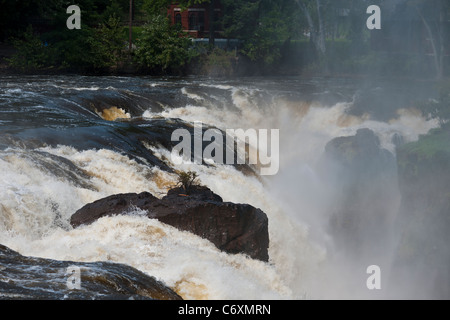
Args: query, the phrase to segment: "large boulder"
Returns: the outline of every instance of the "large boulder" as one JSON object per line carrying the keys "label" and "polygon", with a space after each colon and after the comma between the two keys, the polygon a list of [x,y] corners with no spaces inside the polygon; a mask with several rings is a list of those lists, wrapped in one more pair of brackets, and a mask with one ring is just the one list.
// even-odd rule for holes
{"label": "large boulder", "polygon": [[330,189],[332,193],[333,204],[329,228],[330,233],[334,237],[337,249],[358,258],[365,256],[374,259],[384,254],[386,246],[392,235],[390,226],[393,221],[395,213],[395,204],[399,197],[397,185],[397,169],[395,157],[391,152],[382,148],[378,137],[370,129],[359,129],[355,136],[335,138],[327,144],[322,161],[322,172],[326,181],[330,182]]}
{"label": "large boulder", "polygon": [[[347,137],[339,137],[332,140],[325,146],[325,156],[346,171],[348,170],[354,173],[350,176],[355,179],[366,178],[372,178],[376,176],[381,172],[384,175],[390,175],[396,171],[396,163],[394,155],[387,150],[382,148],[379,139],[372,130],[366,128],[357,130],[356,135]],[[340,173],[344,176],[344,171]]]}
{"label": "large boulder", "polygon": [[113,195],[86,205],[75,213],[71,218],[70,222],[73,227],[78,227],[81,225],[87,225],[92,223],[102,217],[118,215],[137,208],[144,208],[153,202],[157,202],[158,198],[147,192],[145,192],[138,194],[134,193]]}
{"label": "large boulder", "polygon": [[146,192],[139,194],[121,194],[108,197],[87,205],[76,212],[71,218],[71,225],[76,228],[84,224],[89,224],[104,216],[111,216],[125,213],[137,209],[146,211],[149,218],[158,220],[182,230],[191,232],[212,242],[216,247],[225,252],[234,254],[243,253],[252,258],[268,262],[268,248],[269,244],[268,227],[268,218],[264,212],[247,204],[238,204],[223,202],[222,198],[205,187],[193,186],[187,196],[182,188],[171,189],[161,200]]}
{"label": "large boulder", "polygon": [[24,256],[0,244],[0,300],[12,299],[31,300],[123,300],[127,299],[146,300],[181,300],[180,296],[161,282],[129,266],[106,262],[86,263],[54,260]]}

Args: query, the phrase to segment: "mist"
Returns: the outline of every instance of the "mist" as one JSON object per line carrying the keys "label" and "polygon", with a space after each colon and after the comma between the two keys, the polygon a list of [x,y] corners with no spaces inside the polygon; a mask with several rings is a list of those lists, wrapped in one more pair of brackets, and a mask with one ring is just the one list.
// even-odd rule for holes
{"label": "mist", "polygon": [[[127,264],[158,277],[182,293],[184,298],[204,299],[450,299],[450,200],[449,77],[450,63],[450,2],[446,0],[228,0],[199,3],[189,12],[163,1],[135,1],[135,16],[140,19],[133,28],[127,1],[112,0],[110,6],[87,0],[76,15],[82,32],[63,23],[72,19],[57,0],[50,5],[38,2],[22,9],[6,3],[0,14],[0,72],[0,121],[2,133],[0,137],[0,243],[26,255],[77,261],[110,261]],[[147,191],[160,196],[177,184],[176,171],[195,171],[200,182],[228,202],[249,204],[261,209],[269,217],[269,262],[254,261],[245,256],[224,254],[199,237],[178,231],[156,221],[145,221],[141,211],[104,219],[82,229],[72,229],[69,222],[72,213],[88,203],[113,194]],[[175,132],[186,138],[187,157],[172,158]],[[228,131],[242,138],[235,141],[247,154],[226,153]],[[212,131],[196,145],[195,138],[206,133],[195,125]],[[206,39],[217,47],[202,46]]]}
{"label": "mist", "polygon": [[[411,201],[401,190],[397,153],[398,148],[418,140],[420,136],[439,126],[439,119],[428,119],[413,107],[412,101],[417,101],[435,92],[414,81],[397,82],[393,80],[387,82],[371,80],[364,84],[350,85],[330,78],[323,81],[319,79],[307,90],[303,89],[295,96],[284,94],[293,91],[286,79],[278,85],[269,84],[263,89],[222,87],[231,91],[233,107],[229,106],[224,110],[206,96],[193,105],[171,110],[164,117],[175,117],[212,123],[222,129],[233,127],[248,128],[280,128],[280,171],[274,176],[261,177],[264,188],[252,189],[245,184],[241,187],[247,191],[243,194],[223,190],[224,183],[210,176],[209,170],[200,169],[202,180],[229,201],[245,201],[262,208],[268,215],[271,222],[272,260],[297,297],[316,299],[404,299],[446,297],[433,285],[422,288],[416,284],[433,282],[426,269],[413,270],[428,258],[419,256],[409,265],[404,264],[401,246],[409,227],[404,218],[410,214],[404,205]],[[374,265],[381,268],[381,290],[369,290],[367,268]],[[418,233],[426,232],[427,226],[418,224]],[[196,90],[191,88],[185,92],[193,97]],[[295,237],[289,232],[298,233]],[[247,115],[243,118],[240,112]]]}

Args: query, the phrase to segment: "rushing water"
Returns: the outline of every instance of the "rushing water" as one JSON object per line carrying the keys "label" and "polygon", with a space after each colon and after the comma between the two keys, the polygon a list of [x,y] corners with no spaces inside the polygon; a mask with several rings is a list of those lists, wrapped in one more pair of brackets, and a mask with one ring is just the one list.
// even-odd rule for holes
{"label": "rushing water", "polygon": [[[389,294],[372,292],[366,289],[366,265],[336,257],[337,249],[325,227],[335,198],[326,177],[317,172],[317,164],[327,143],[335,137],[354,135],[359,128],[370,128],[379,136],[382,146],[395,154],[393,137],[400,134],[406,142],[413,141],[437,125],[436,121],[425,119],[413,109],[413,101],[427,98],[428,90],[421,84],[363,83],[357,79],[329,79],[273,78],[226,80],[198,79],[163,79],[131,77],[33,76],[25,77],[1,76],[0,85],[0,243],[25,255],[82,262],[109,261],[128,264],[159,279],[187,299],[239,299],[368,298],[389,297]],[[263,210],[269,217],[270,263],[253,260],[243,255],[231,255],[221,252],[206,240],[147,218],[136,212],[121,216],[104,218],[89,226],[72,229],[69,223],[70,216],[85,204],[112,194],[148,191],[157,196],[162,195],[176,183],[174,168],[197,171],[201,182],[227,201],[250,204]],[[280,172],[274,176],[254,177],[227,165],[204,166],[189,162],[176,167],[170,159],[170,134],[177,128],[196,121],[223,129],[280,129]],[[399,196],[395,196],[389,214],[393,219],[398,208]],[[389,249],[380,265],[389,260]]]}

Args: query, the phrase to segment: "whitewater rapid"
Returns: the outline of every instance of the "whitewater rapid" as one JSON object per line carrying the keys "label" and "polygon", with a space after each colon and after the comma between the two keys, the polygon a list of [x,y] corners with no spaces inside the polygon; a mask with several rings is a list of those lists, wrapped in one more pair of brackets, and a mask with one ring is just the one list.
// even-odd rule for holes
{"label": "whitewater rapid", "polygon": [[[148,191],[158,197],[163,195],[176,184],[176,176],[161,169],[141,163],[117,151],[102,149],[78,150],[70,145],[46,146],[33,149],[10,147],[0,152],[0,243],[26,255],[62,260],[89,262],[98,261],[111,261],[130,265],[162,281],[186,299],[287,299],[358,298],[362,292],[349,290],[346,276],[341,277],[329,262],[330,239],[321,226],[330,204],[325,200],[327,184],[316,172],[316,163],[322,154],[326,144],[335,137],[354,135],[359,128],[369,128],[379,136],[383,148],[396,152],[392,139],[395,134],[400,134],[406,142],[417,140],[419,136],[438,126],[438,121],[426,119],[412,109],[399,109],[397,117],[385,122],[374,120],[368,115],[357,116],[351,115],[352,102],[341,102],[331,105],[308,101],[289,101],[273,95],[267,102],[265,90],[226,84],[211,84],[204,87],[220,90],[222,95],[212,94],[206,99],[186,86],[181,87],[180,94],[189,98],[190,104],[174,108],[166,105],[161,111],[147,110],[141,114],[142,119],[177,118],[189,122],[197,121],[223,129],[253,128],[280,129],[280,173],[272,177],[248,176],[229,165],[203,166],[189,161],[176,168],[180,170],[192,170],[198,173],[200,182],[222,197],[224,201],[250,204],[263,210],[268,215],[270,244],[268,263],[250,259],[243,255],[230,255],[220,251],[206,240],[145,217],[137,209],[122,216],[103,218],[88,226],[72,229],[69,223],[70,216],[84,205],[111,194]],[[170,150],[155,146],[147,146],[155,155],[171,166]],[[69,165],[56,159],[65,159],[80,169],[80,174]],[[148,82],[149,91],[161,84]],[[76,89],[98,91],[97,86]]]}

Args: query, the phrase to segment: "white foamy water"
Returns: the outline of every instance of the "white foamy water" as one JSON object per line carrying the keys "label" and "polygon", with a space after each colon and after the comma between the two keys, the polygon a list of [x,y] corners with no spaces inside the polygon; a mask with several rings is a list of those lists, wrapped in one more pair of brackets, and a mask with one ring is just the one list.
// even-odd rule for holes
{"label": "white foamy water", "polygon": [[[315,171],[315,164],[323,153],[326,144],[334,137],[355,135],[358,129],[369,128],[378,135],[382,147],[394,152],[393,135],[400,134],[406,142],[416,141],[419,136],[438,126],[438,122],[434,120],[427,120],[413,110],[400,110],[397,117],[388,123],[371,120],[367,115],[359,117],[353,116],[348,113],[351,103],[339,103],[330,107],[318,104],[290,103],[278,100],[271,110],[259,110],[254,101],[247,101],[240,96],[234,102],[239,110],[246,110],[241,114],[227,110],[189,105],[184,108],[169,110],[162,113],[167,118],[175,117],[214,125],[222,129],[233,128],[280,128],[280,173],[273,177],[264,177],[262,181],[242,174],[230,167],[218,165],[212,168],[186,162],[177,168],[187,171],[192,170],[199,174],[201,182],[223,197],[225,201],[248,203],[263,210],[269,216],[269,228],[271,243],[269,250],[271,261],[283,280],[293,291],[292,297],[321,298],[355,298],[362,297],[362,291],[348,292],[349,286],[354,285],[347,282],[351,274],[344,275],[337,269],[327,263],[327,252],[330,239],[322,225],[329,217],[329,211],[333,207],[327,198],[328,181],[320,179]],[[170,159],[171,155],[167,150],[152,150],[163,159]],[[233,95],[238,90],[232,90]]]}
{"label": "white foamy water", "polygon": [[[233,105],[227,109],[204,105],[204,98],[185,89],[181,92],[200,104],[165,110],[160,114],[145,112],[144,117],[162,116],[168,118],[179,118],[189,122],[198,121],[223,129],[254,128],[280,129],[280,172],[278,176],[258,178],[246,175],[229,166],[217,165],[208,167],[186,162],[176,169],[197,171],[200,182],[229,202],[248,203],[263,210],[269,218],[270,263],[253,260],[243,255],[231,255],[221,252],[207,241],[187,232],[182,232],[160,222],[143,217],[141,212],[131,212],[123,216],[103,218],[90,225],[73,230],[68,223],[71,215],[83,205],[112,194],[149,191],[156,196],[161,196],[177,182],[175,176],[132,160],[126,156],[109,150],[95,150],[79,151],[70,146],[47,147],[39,150],[69,160],[86,173],[87,177],[78,177],[79,182],[44,169],[30,150],[8,149],[0,153],[0,242],[23,254],[62,260],[83,261],[110,261],[127,264],[156,277],[188,299],[289,299],[343,297],[358,298],[358,292],[351,292],[345,286],[347,280],[329,265],[328,236],[319,227],[319,220],[327,218],[328,199],[317,200],[325,194],[327,181],[319,180],[314,164],[322,153],[327,142],[335,137],[354,135],[359,128],[370,128],[379,136],[383,147],[393,150],[392,137],[398,132],[407,141],[414,141],[422,134],[437,126],[437,122],[426,120],[411,110],[401,110],[396,118],[387,123],[371,120],[368,116],[356,117],[347,113],[352,104],[340,103],[333,106],[324,106],[316,103],[292,102],[274,99],[269,109],[260,107],[254,96],[258,92],[230,86],[221,86],[231,94]],[[152,148],[153,152],[170,165],[170,151],[160,148]],[[318,226],[303,217],[317,215]]]}
{"label": "white foamy water", "polygon": [[[250,259],[242,255],[229,255],[221,252],[209,242],[187,232],[182,232],[154,220],[142,217],[139,212],[131,213],[127,216],[102,219],[92,225],[74,230],[68,230],[55,226],[56,215],[62,215],[61,220],[67,221],[72,213],[85,204],[110,194],[149,191],[156,195],[168,191],[163,187],[176,184],[174,177],[157,169],[150,169],[116,153],[106,150],[78,152],[71,147],[61,147],[53,149],[47,148],[44,151],[69,159],[92,175],[91,181],[97,191],[77,188],[68,181],[61,181],[50,174],[46,174],[37,168],[32,160],[24,161],[19,159],[21,150],[10,150],[0,163],[2,172],[10,172],[10,175],[3,175],[0,188],[9,192],[2,193],[1,228],[0,242],[23,254],[61,260],[80,261],[110,261],[129,264],[156,277],[177,290],[186,299],[244,299],[248,297],[259,299],[284,299],[292,297],[292,292],[284,283],[272,265]],[[233,172],[223,173],[230,174],[231,180]],[[234,172],[238,177],[241,173]]]}
{"label": "white foamy water", "polygon": [[154,220],[139,216],[139,212],[126,216],[103,218],[92,225],[67,232],[59,231],[39,241],[33,242],[21,250],[29,254],[37,252],[49,258],[91,262],[101,260],[128,264],[154,276],[176,290],[184,299],[244,299],[248,297],[254,297],[258,299],[283,299],[291,297],[291,292],[281,281],[274,268],[262,262],[253,260],[241,255],[228,255],[221,252],[209,242],[187,232],[183,232]]}

